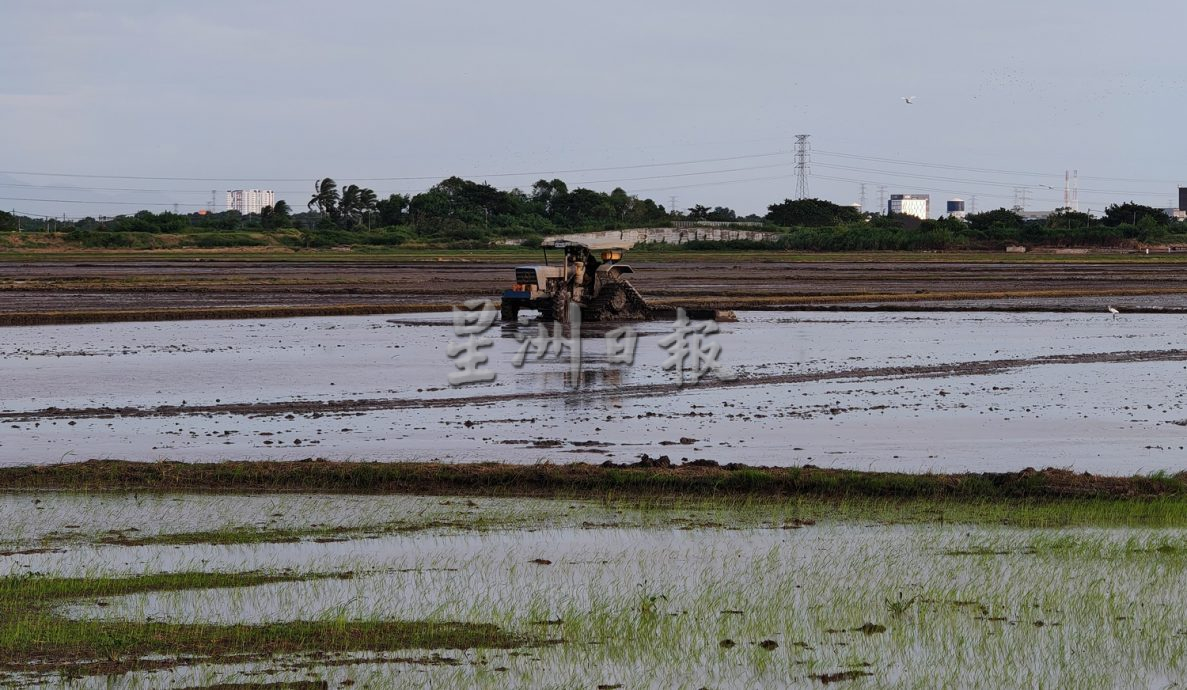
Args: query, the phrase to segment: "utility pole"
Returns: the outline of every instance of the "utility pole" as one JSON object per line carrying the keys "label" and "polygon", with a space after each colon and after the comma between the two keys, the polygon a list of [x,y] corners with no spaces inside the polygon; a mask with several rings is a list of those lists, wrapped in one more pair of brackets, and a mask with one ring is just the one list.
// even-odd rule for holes
{"label": "utility pole", "polygon": [[795,166],[797,182],[796,199],[804,199],[809,197],[809,189],[807,176],[810,172],[810,144],[808,140],[810,135],[806,134],[798,134],[796,138]]}
{"label": "utility pole", "polygon": [[861,183],[860,190],[860,196],[859,201],[861,209],[863,213],[865,212],[866,202],[866,183]]}

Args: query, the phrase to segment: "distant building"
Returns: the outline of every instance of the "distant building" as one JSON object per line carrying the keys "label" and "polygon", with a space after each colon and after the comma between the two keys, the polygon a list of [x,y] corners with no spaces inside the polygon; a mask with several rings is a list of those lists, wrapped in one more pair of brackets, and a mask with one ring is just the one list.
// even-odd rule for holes
{"label": "distant building", "polygon": [[1179,200],[1178,209],[1182,211],[1187,211],[1187,187],[1179,187]]}
{"label": "distant building", "polygon": [[965,202],[961,199],[956,198],[946,201],[946,211],[948,216],[962,219],[966,217]]}
{"label": "distant building", "polygon": [[1169,218],[1176,221],[1182,221],[1187,220],[1187,210],[1179,208],[1169,208],[1164,210]]}
{"label": "distant building", "polygon": [[264,206],[275,206],[275,196],[273,190],[264,190],[252,189],[250,190],[228,190],[226,194],[226,204],[227,210],[234,210],[244,214],[259,214]]}
{"label": "distant building", "polygon": [[930,195],[904,194],[891,194],[888,204],[888,215],[908,215],[923,219],[930,218]]}

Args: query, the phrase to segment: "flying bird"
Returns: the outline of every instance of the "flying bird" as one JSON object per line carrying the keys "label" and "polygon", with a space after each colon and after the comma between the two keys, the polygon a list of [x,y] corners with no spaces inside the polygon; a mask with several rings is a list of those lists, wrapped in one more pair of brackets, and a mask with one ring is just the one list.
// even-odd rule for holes
{"label": "flying bird", "polygon": [[901,99],[906,102],[905,103],[909,105],[914,103],[914,100],[915,96],[908,96],[906,97],[901,97]]}

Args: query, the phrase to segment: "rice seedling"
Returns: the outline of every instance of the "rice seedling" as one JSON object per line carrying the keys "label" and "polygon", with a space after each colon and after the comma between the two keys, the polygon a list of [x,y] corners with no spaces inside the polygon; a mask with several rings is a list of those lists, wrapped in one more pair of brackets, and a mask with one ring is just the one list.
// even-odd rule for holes
{"label": "rice seedling", "polygon": [[[999,522],[1007,509],[928,499],[911,504],[882,500],[631,499],[626,501],[403,497],[163,495],[141,502],[142,517],[186,513],[185,533],[216,531],[243,521],[243,510],[273,512],[285,530],[301,523],[360,526],[425,520],[424,529],[350,533],[345,541],[173,543],[167,538],[136,546],[97,543],[86,536],[55,542],[62,551],[7,556],[0,559],[0,588],[37,604],[39,618],[0,628],[6,681],[55,686],[50,674],[27,675],[37,667],[31,640],[65,640],[68,633],[86,641],[70,687],[193,687],[241,682],[345,682],[374,687],[485,685],[527,687],[637,686],[746,688],[839,683],[925,687],[1077,686],[1134,687],[1173,681],[1187,673],[1182,647],[1187,586],[1187,526],[1157,508],[1140,518],[1159,526],[1134,526],[1106,500],[1029,507],[1028,528]],[[43,493],[44,511],[57,521],[41,530],[23,526],[17,544],[27,546],[94,515],[79,531],[101,534],[104,521],[118,519],[127,496]],[[197,657],[215,630],[226,641],[217,658]],[[173,647],[146,646],[144,630],[165,634]],[[0,503],[25,505],[29,494],[8,494]],[[444,638],[414,637],[427,631],[448,632]],[[391,621],[409,621],[398,634]]]}

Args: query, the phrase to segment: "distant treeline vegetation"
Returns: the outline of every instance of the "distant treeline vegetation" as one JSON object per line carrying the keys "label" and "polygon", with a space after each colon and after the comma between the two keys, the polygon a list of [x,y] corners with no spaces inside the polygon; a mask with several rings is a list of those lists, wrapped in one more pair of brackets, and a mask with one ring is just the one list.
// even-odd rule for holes
{"label": "distant treeline vegetation", "polygon": [[320,179],[300,212],[282,199],[258,214],[245,215],[235,211],[184,214],[146,211],[110,218],[86,218],[74,221],[21,217],[0,211],[0,231],[58,232],[68,243],[97,248],[214,247],[284,246],[298,249],[343,246],[414,246],[479,248],[512,240],[531,246],[548,234],[633,227],[660,227],[675,221],[757,222],[777,234],[770,242],[692,243],[689,248],[764,248],[814,251],[883,250],[997,249],[1009,245],[1085,247],[1122,247],[1173,241],[1187,232],[1184,224],[1173,221],[1160,209],[1130,202],[1111,206],[1099,218],[1063,209],[1042,220],[1026,220],[1018,213],[1004,208],[969,215],[964,220],[953,218],[929,219],[864,213],[855,208],[817,199],[787,200],[770,205],[765,216],[741,216],[730,208],[698,205],[675,212],[651,200],[631,195],[619,188],[607,193],[581,188],[570,189],[563,180],[539,180],[528,190],[504,190],[452,176],[420,194],[378,197],[373,190],[352,184],[340,187],[332,178]]}

